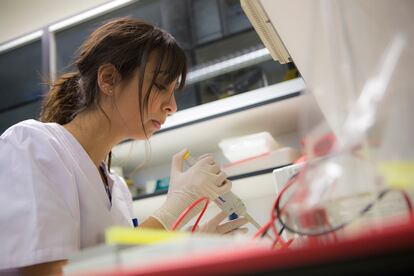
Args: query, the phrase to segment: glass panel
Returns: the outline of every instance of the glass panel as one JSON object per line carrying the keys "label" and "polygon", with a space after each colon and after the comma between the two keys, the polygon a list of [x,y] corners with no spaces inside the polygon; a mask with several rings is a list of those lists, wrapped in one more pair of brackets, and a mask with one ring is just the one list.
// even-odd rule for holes
{"label": "glass panel", "polygon": [[37,101],[32,103],[31,103],[11,110],[0,114],[0,134],[2,133],[8,128],[14,124],[27,119],[37,119],[39,114],[40,110],[41,101]]}
{"label": "glass panel", "polygon": [[227,34],[231,34],[235,33],[252,28],[251,24],[241,7],[239,0],[221,0],[222,4],[225,23],[224,23]]}
{"label": "glass panel", "polygon": [[212,63],[231,58],[231,57],[250,50],[264,47],[259,37],[255,31],[251,31],[243,33],[227,38],[223,39],[195,49],[194,51],[195,53],[196,64],[201,67],[209,64],[206,63]]}
{"label": "glass panel", "polygon": [[58,74],[65,72],[73,71],[73,66],[71,65],[74,61],[74,56],[76,51],[84,41],[90,33],[103,23],[111,19],[128,16],[141,19],[156,26],[161,26],[162,22],[159,1],[142,0],[131,4],[106,14],[64,30],[60,31],[56,33],[57,65]]}
{"label": "glass panel", "polygon": [[[125,7],[68,29],[56,33],[58,70],[59,73],[72,70],[70,63],[73,62],[73,55],[89,33],[103,22],[112,18],[127,16],[143,19],[148,22],[165,29],[176,38],[186,53],[189,63],[189,72],[233,57],[251,51],[264,48],[264,46],[245,15],[238,0],[212,0],[208,1],[202,0],[159,0],[153,1],[148,0],[135,2]],[[283,81],[289,66],[281,65],[276,62],[270,61],[245,68],[235,69],[236,71],[197,83],[188,85],[183,91],[176,93],[177,107],[181,110],[220,98],[229,96],[267,85]]]}
{"label": "glass panel", "polygon": [[188,86],[195,90],[197,86],[200,96],[200,104],[206,103],[246,92],[287,80],[295,76],[288,74],[291,69],[291,65],[282,65],[271,60],[264,62],[245,68],[203,81],[197,84]]}
{"label": "glass panel", "polygon": [[15,105],[32,100],[40,96],[42,92],[42,82],[44,82],[41,72],[42,71],[41,48],[41,40],[36,41],[31,43],[1,54],[0,55],[0,97],[0,116],[4,116],[1,111]]}
{"label": "glass panel", "polygon": [[4,53],[0,55],[0,133],[12,125],[22,120],[30,118],[37,118],[39,113],[40,97],[47,86],[43,84],[48,80],[42,74],[41,45],[41,41],[38,40]]}
{"label": "glass panel", "polygon": [[200,104],[200,99],[199,99],[196,85],[187,85],[182,91],[178,91],[175,93],[176,97],[177,106],[178,110],[182,110],[188,108],[193,107]]}
{"label": "glass panel", "polygon": [[193,21],[194,31],[196,38],[196,43],[199,44],[215,39],[222,37],[222,32],[219,8],[216,1],[194,0],[192,2]]}

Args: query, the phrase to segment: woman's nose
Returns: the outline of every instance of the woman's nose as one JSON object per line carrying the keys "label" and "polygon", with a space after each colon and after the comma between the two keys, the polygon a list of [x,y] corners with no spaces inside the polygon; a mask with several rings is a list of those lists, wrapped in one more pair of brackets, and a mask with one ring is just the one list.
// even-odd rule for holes
{"label": "woman's nose", "polygon": [[170,115],[176,112],[177,110],[177,106],[175,98],[175,96],[173,93],[168,103],[164,106],[164,110],[166,111],[168,115]]}

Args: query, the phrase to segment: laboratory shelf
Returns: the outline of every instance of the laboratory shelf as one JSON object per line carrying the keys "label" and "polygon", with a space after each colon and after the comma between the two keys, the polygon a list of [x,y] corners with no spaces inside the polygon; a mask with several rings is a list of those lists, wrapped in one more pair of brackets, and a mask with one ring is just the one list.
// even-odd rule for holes
{"label": "laboratory shelf", "polygon": [[255,90],[201,105],[178,112],[169,117],[166,122],[158,133],[159,134],[163,132],[197,123],[249,109],[290,98],[300,95],[301,91],[306,88],[302,78],[297,78],[292,80],[272,85]]}
{"label": "laboratory shelf", "polygon": [[[249,134],[268,130],[275,138],[297,131],[297,125],[299,110],[306,97],[300,95],[306,86],[301,78],[287,81],[195,107],[180,111],[169,117],[159,132],[149,140],[151,151],[150,159],[146,161],[146,152],[145,141],[129,141],[116,146],[113,151],[113,165],[122,167],[126,176],[135,170],[142,176],[143,172],[149,177],[157,175],[161,171],[166,172],[172,155],[184,148],[188,149],[195,155],[219,152],[218,142],[225,138]],[[142,164],[139,170],[135,169]]]}
{"label": "laboratory shelf", "polygon": [[[246,173],[230,176],[226,179],[232,180],[230,181],[240,180],[245,178],[257,176],[265,174],[269,174],[273,172],[273,170],[285,167],[292,165],[293,164],[286,164],[286,165],[275,167],[268,168]],[[138,200],[151,197],[164,195],[167,194],[167,190],[161,190],[163,191],[158,191],[153,193],[140,195],[136,196],[133,197],[133,200]]]}
{"label": "laboratory shelf", "polygon": [[[307,97],[301,92],[306,88],[303,80],[298,78],[213,102],[181,111],[168,118],[162,129],[149,140],[150,158],[146,160],[147,149],[144,141],[131,141],[123,143],[114,148],[112,166],[122,167],[124,176],[133,179],[135,185],[143,187],[149,181],[168,177],[170,173],[171,157],[183,148],[188,148],[193,156],[197,156],[211,152],[220,165],[227,163],[218,146],[219,142],[224,138],[233,137],[265,131],[269,132],[281,145],[295,148],[299,148],[298,120],[301,108],[307,101]],[[259,169],[252,172],[243,172],[231,176],[231,181],[261,174],[269,173],[276,168],[270,167],[264,172]],[[165,191],[135,196],[134,200],[164,195]]]}

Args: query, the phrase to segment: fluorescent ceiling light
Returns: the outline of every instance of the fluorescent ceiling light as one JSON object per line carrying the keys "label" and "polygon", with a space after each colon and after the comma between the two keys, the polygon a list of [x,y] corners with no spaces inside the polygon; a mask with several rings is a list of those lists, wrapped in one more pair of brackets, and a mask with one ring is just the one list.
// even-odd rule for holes
{"label": "fluorescent ceiling light", "polygon": [[0,45],[0,53],[4,52],[31,42],[39,38],[43,35],[43,30],[39,30],[34,32],[23,36],[13,40]]}
{"label": "fluorescent ceiling light", "polygon": [[230,72],[250,66],[260,63],[264,61],[271,60],[272,58],[269,52],[265,47],[261,49],[255,50],[223,61],[195,70],[189,72],[187,77],[186,84],[190,84],[198,82],[221,75]]}
{"label": "fluorescent ceiling light", "polygon": [[61,30],[82,22],[110,11],[128,4],[136,0],[115,0],[110,2],[89,10],[66,19],[49,26],[49,31],[53,32],[56,31]]}

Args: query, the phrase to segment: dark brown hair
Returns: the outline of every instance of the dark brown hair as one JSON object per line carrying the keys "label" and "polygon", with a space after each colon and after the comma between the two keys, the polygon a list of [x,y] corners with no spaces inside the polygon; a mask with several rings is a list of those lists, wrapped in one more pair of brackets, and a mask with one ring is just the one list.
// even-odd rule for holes
{"label": "dark brown hair", "polygon": [[[129,18],[120,18],[111,21],[96,29],[87,39],[79,49],[74,64],[77,69],[77,72],[66,73],[53,83],[51,89],[45,98],[41,109],[40,118],[41,122],[55,122],[59,124],[65,124],[69,122],[80,112],[92,107],[97,107],[103,112],[99,105],[100,101],[100,93],[97,78],[98,68],[104,64],[113,64],[124,80],[129,79],[137,68],[140,75],[140,82],[137,88],[141,119],[148,103],[149,92],[144,99],[142,91],[145,69],[149,56],[153,51],[157,52],[156,68],[148,92],[152,89],[155,80],[159,74],[166,74],[162,76],[168,84],[179,79],[178,89],[182,89],[185,82],[187,68],[185,54],[176,41],[170,34],[163,30],[137,19]],[[161,72],[161,67],[165,68],[166,72]],[[145,132],[142,119],[141,124]]]}

